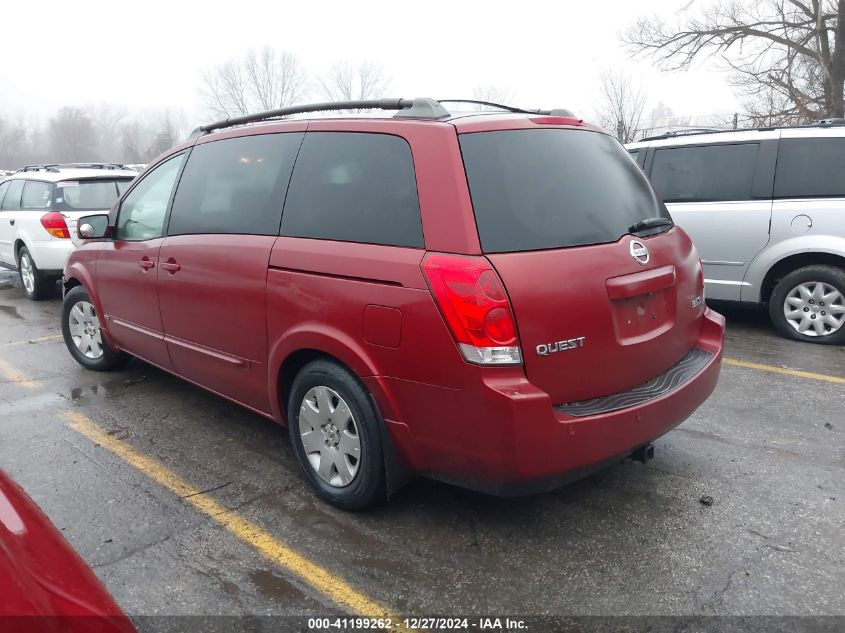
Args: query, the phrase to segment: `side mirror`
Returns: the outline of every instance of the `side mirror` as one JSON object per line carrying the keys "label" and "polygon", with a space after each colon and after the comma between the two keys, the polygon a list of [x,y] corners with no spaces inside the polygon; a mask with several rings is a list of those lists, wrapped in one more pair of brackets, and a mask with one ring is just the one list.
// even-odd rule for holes
{"label": "side mirror", "polygon": [[106,237],[109,232],[109,216],[105,213],[80,217],[77,223],[77,234],[80,239],[93,239]]}

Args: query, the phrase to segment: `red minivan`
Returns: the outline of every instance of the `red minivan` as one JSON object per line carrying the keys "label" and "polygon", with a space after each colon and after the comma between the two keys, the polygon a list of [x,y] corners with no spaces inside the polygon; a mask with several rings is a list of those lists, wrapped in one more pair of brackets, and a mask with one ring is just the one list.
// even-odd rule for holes
{"label": "red minivan", "polygon": [[[523,111],[451,114],[436,100],[418,99],[336,103],[283,109],[203,126],[189,140],[154,161],[107,214],[80,219],[77,232],[87,242],[72,254],[64,274],[63,334],[71,355],[87,369],[111,370],[130,354],[287,426],[305,476],[324,499],[347,510],[377,504],[414,473],[497,494],[516,494],[550,489],[631,454],[645,455],[650,442],[686,419],[713,391],[720,371],[724,318],[704,306],[702,265],[690,238],[675,225],[643,174],[616,139],[562,111]],[[285,115],[340,108],[396,109],[391,118],[278,119]]]}

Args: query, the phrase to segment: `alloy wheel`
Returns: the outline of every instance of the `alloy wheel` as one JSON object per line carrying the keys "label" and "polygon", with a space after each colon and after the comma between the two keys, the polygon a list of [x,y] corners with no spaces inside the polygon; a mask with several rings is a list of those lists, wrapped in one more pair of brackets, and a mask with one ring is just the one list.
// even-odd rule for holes
{"label": "alloy wheel", "polygon": [[786,320],[797,332],[810,337],[822,337],[832,335],[840,329],[845,321],[845,296],[835,287],[830,284],[819,281],[808,281],[795,286],[787,295],[784,301],[783,310]]}
{"label": "alloy wheel", "polygon": [[359,469],[361,457],[361,443],[358,427],[350,408],[344,399],[334,390],[324,386],[317,386],[310,389],[303,398],[299,413],[299,428],[302,444],[310,466],[324,482],[334,487],[341,488],[351,484]]}
{"label": "alloy wheel", "polygon": [[103,354],[102,338],[98,319],[93,305],[87,301],[79,301],[71,308],[68,318],[68,325],[72,340],[77,349],[86,357],[93,360],[99,359]]}
{"label": "alloy wheel", "polygon": [[33,269],[33,265],[28,253],[22,253],[20,259],[20,273],[22,282],[27,293],[32,294],[35,286],[35,274]]}

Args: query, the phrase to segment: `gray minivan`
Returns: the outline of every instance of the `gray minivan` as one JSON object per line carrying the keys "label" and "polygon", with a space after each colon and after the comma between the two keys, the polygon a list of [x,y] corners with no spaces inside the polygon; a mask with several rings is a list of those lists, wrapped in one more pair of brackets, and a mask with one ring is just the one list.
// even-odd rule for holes
{"label": "gray minivan", "polygon": [[826,120],[811,126],[716,132],[671,133],[626,145],[627,150],[648,175],[676,222],[690,234],[699,249],[704,267],[706,298],[767,306],[772,323],[783,336],[804,342],[845,344],[845,120]]}

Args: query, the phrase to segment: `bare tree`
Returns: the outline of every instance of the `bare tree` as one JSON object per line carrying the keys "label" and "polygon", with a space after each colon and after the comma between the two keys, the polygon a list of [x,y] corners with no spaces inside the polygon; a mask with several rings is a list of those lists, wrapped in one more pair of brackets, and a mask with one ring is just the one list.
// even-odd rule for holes
{"label": "bare tree", "polygon": [[[473,90],[473,99],[475,100],[501,104],[510,105],[513,100],[513,93],[510,88],[494,85],[478,85]],[[480,110],[494,110],[497,108],[490,106],[478,106]]]}
{"label": "bare tree", "polygon": [[669,25],[656,17],[639,19],[623,38],[633,53],[646,53],[655,57],[664,69],[686,69],[695,60],[714,53],[731,69],[733,82],[749,100],[749,112],[781,122],[814,120],[826,117],[842,117],[845,113],[843,86],[845,82],[845,0],[722,0],[697,13],[692,13],[688,2],[678,25]]}
{"label": "bare tree", "polygon": [[127,115],[127,107],[103,101],[95,105],[88,106],[85,110],[93,122],[99,142],[98,150],[101,158],[108,161],[116,161],[120,152],[120,125]]}
{"label": "bare tree", "polygon": [[620,142],[625,143],[633,142],[640,131],[646,102],[646,94],[644,88],[629,76],[619,71],[607,71],[601,75],[601,88],[602,102],[596,114],[600,125],[616,134]]}
{"label": "bare tree", "polygon": [[349,62],[341,62],[333,65],[326,74],[319,79],[317,88],[321,96],[328,101],[342,101],[376,99],[383,97],[391,81],[385,76],[383,69],[380,65],[369,62],[363,62],[359,64],[353,64]]}
{"label": "bare tree", "polygon": [[58,162],[72,162],[96,159],[97,139],[96,130],[92,119],[80,108],[66,106],[60,109],[56,115],[49,121],[49,134],[52,159]]}
{"label": "bare tree", "polygon": [[295,55],[266,46],[259,50],[251,49],[241,58],[232,58],[202,74],[200,92],[206,108],[215,116],[230,117],[289,106],[301,99],[304,93],[305,73]]}
{"label": "bare tree", "polygon": [[19,122],[13,122],[0,118],[0,168],[12,168],[20,165],[25,151],[26,139],[27,135],[25,126]]}

